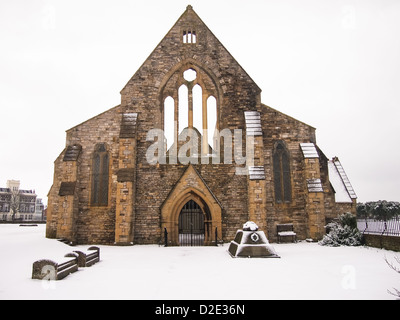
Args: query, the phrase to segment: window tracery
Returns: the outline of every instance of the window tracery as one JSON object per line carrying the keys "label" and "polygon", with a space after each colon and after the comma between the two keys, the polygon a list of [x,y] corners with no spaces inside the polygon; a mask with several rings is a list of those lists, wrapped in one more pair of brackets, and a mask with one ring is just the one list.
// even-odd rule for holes
{"label": "window tracery", "polygon": [[166,152],[178,141],[178,136],[187,128],[191,128],[200,134],[199,139],[202,137],[203,141],[199,151],[204,155],[210,154],[209,148],[214,148],[213,138],[217,127],[217,105],[216,90],[211,79],[198,69],[194,67],[182,68],[171,76],[164,89],[163,112],[163,127],[165,138]]}

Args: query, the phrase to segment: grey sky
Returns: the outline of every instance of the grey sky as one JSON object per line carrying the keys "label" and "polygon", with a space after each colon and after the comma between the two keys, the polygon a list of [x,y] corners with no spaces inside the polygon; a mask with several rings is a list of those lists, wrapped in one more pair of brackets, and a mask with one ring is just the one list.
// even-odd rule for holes
{"label": "grey sky", "polygon": [[347,1],[329,0],[281,1],[257,0],[241,1],[237,0],[147,1],[117,0],[113,1],[1,0],[0,8],[0,186],[6,186],[6,179],[19,179],[23,189],[34,189],[47,204],[47,193],[52,183],[53,162],[65,146],[65,130],[70,128],[120,103],[120,91],[184,11],[189,3],[197,13],[262,90],[262,102],[317,128],[317,144],[329,158],[339,157],[361,202],[382,199],[400,201],[400,155],[398,125],[400,114],[400,2],[395,0],[373,0]]}

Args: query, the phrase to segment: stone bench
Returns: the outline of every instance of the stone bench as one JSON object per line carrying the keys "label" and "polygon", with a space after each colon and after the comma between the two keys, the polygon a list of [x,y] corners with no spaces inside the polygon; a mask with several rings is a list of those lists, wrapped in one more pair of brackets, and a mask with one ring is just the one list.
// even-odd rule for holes
{"label": "stone bench", "polygon": [[97,247],[93,246],[89,248],[87,252],[78,251],[74,251],[74,253],[78,254],[78,266],[81,267],[89,267],[96,263],[100,261],[100,249]]}
{"label": "stone bench", "polygon": [[79,267],[89,267],[96,263],[100,261],[100,250],[98,247],[92,246],[86,252],[80,251],[76,251],[69,253],[64,256],[65,259],[60,262],[56,262],[52,260],[46,259],[42,259],[34,262],[32,272],[32,279],[47,280],[60,280],[66,277],[70,274],[77,271]]}
{"label": "stone bench", "polygon": [[294,231],[294,227],[293,224],[289,223],[285,224],[278,224],[277,227],[277,235],[278,243],[280,243],[282,239],[283,238],[287,237],[291,237],[292,238],[292,242],[296,242],[297,235]]}
{"label": "stone bench", "polygon": [[78,271],[78,255],[74,253],[70,253],[65,256],[65,260],[59,263],[52,260],[46,259],[39,260],[33,263],[32,275],[32,279],[47,280],[60,280],[72,273]]}

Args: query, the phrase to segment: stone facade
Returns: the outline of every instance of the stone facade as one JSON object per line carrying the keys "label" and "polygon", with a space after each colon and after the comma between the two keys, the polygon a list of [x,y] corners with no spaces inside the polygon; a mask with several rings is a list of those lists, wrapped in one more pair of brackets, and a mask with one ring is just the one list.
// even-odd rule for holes
{"label": "stone facade", "polygon": [[[339,208],[335,200],[335,192],[329,181],[328,160],[316,145],[315,129],[272,108],[261,103],[260,89],[196,14],[190,5],[180,18],[121,91],[121,104],[67,131],[66,147],[55,162],[54,182],[49,193],[47,220],[47,238],[65,238],[79,244],[99,243],[125,245],[160,243],[166,228],[172,245],[178,245],[181,228],[180,216],[185,204],[192,200],[200,207],[204,215],[204,245],[213,244],[216,229],[219,238],[230,242],[245,221],[252,220],[266,233],[270,241],[276,241],[276,224],[293,222],[299,239],[322,237],[326,219],[336,217]],[[164,155],[166,142],[153,129],[165,130],[168,125],[173,128],[172,143]],[[216,115],[215,126],[206,124],[211,120],[210,97],[216,102]],[[318,151],[311,158],[301,147],[302,142],[310,144]],[[187,80],[184,74],[188,69],[195,73],[194,80]],[[197,125],[199,118],[195,99],[199,100],[202,128]],[[322,188],[314,191],[309,186],[316,179]],[[166,111],[166,98],[173,100],[172,111]],[[355,211],[355,196],[349,202],[350,210]],[[172,117],[174,124],[167,122],[167,115]],[[185,107],[188,113],[181,117],[181,112]],[[215,143],[207,143],[212,134]],[[186,90],[186,94],[181,93],[182,86]],[[200,87],[200,98],[196,92]]]}

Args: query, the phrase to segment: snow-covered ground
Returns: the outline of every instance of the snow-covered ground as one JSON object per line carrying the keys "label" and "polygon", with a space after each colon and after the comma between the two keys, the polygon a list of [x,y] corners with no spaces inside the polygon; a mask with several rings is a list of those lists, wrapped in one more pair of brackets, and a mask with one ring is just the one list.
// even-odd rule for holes
{"label": "snow-covered ground", "polygon": [[16,225],[0,225],[0,299],[187,299],[211,300],[218,299],[360,299],[396,299],[386,292],[394,287],[400,290],[400,275],[388,267],[384,259],[394,262],[396,252],[365,247],[324,247],[314,243],[272,244],[281,258],[255,259],[231,258],[227,252],[228,244],[218,247],[160,247],[155,245],[126,247],[100,246],[101,261],[90,268],[83,268],[60,281],[31,280],[32,262],[44,258],[62,260],[63,255],[73,250],[86,249],[90,246],[70,247],[58,241],[45,238],[45,224],[34,227],[20,227]]}

